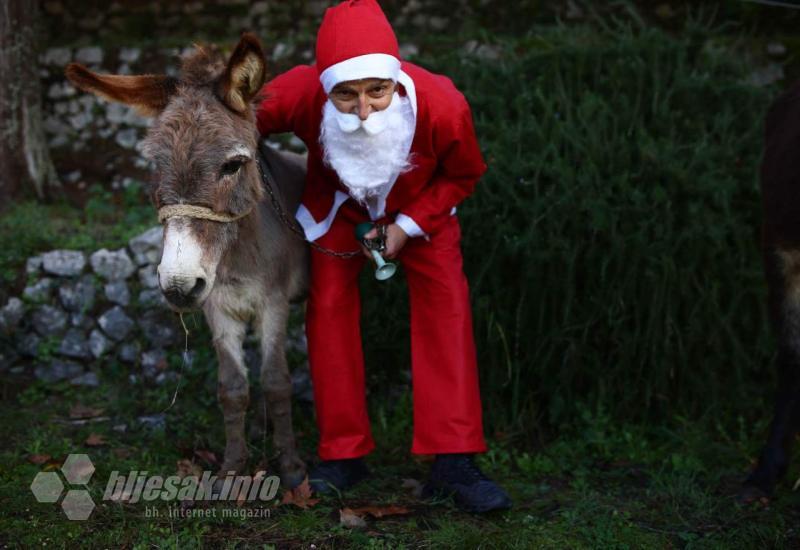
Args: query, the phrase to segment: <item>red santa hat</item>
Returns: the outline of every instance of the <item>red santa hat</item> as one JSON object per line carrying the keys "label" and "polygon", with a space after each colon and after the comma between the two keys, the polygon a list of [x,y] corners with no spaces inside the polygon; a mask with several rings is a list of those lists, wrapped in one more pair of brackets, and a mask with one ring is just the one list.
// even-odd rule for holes
{"label": "red santa hat", "polygon": [[348,0],[326,10],[323,20],[318,32],[316,47],[316,63],[323,88],[327,94],[340,82],[369,78],[382,78],[397,81],[400,70],[400,60],[398,43],[393,30],[381,8],[375,0]]}

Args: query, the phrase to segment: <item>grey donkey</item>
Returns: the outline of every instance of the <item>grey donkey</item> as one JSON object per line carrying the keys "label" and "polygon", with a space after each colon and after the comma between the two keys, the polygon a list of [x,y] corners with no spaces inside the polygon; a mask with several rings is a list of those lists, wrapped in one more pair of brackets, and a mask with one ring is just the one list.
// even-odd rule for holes
{"label": "grey donkey", "polygon": [[259,163],[264,160],[274,176],[275,195],[285,212],[294,213],[300,201],[305,177],[304,157],[277,152],[259,143],[254,107],[265,80],[265,57],[257,37],[246,32],[228,59],[215,50],[197,46],[183,58],[179,76],[149,75],[130,76],[97,74],[74,62],[67,67],[66,76],[79,88],[109,100],[127,104],[154,120],[142,144],[143,153],[155,167],[151,196],[164,226],[163,253],[158,269],[160,287],[169,305],[178,312],[201,308],[212,333],[218,359],[218,396],[225,422],[226,446],[220,473],[243,472],[248,456],[245,434],[245,418],[250,398],[242,345],[249,323],[260,338],[262,360],[260,379],[267,410],[273,426],[282,484],[293,488],[305,477],[305,465],[297,453],[291,414],[292,387],[284,350],[290,302],[303,300],[308,289],[308,246],[283,223],[266,196]]}

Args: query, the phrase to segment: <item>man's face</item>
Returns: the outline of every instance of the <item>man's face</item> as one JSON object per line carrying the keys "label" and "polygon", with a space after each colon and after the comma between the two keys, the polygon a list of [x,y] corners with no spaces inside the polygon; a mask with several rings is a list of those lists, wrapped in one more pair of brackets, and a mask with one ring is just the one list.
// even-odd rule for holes
{"label": "man's face", "polygon": [[338,111],[351,114],[356,114],[363,122],[373,112],[384,110],[391,104],[396,85],[391,79],[368,78],[359,80],[348,81],[337,84],[330,92],[329,98]]}

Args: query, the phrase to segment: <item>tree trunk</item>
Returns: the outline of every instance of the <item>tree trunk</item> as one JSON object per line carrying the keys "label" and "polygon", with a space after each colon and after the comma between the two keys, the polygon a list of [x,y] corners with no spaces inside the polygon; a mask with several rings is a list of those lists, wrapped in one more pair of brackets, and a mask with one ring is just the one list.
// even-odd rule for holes
{"label": "tree trunk", "polygon": [[0,0],[0,209],[7,205],[10,198],[17,196],[26,189],[32,188],[39,199],[51,198],[60,191],[60,184],[48,150],[42,119],[41,93],[36,43],[37,32],[38,0]]}

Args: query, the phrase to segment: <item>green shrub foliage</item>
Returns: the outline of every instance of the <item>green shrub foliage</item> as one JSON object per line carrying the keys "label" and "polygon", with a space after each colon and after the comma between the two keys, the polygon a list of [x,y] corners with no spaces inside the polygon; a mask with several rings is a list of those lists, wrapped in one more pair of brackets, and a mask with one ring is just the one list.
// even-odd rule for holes
{"label": "green shrub foliage", "polygon": [[[491,60],[459,52],[420,63],[451,76],[470,101],[489,171],[457,212],[462,224],[466,274],[470,280],[484,404],[492,427],[526,429],[575,418],[578,402],[607,411],[612,417],[647,420],[674,413],[699,414],[722,403],[736,405],[753,396],[768,396],[772,391],[769,361],[772,351],[764,304],[765,289],[758,252],[760,215],[757,170],[761,153],[763,118],[772,92],[749,84],[747,64],[728,48],[717,48],[706,31],[692,32],[691,23],[683,34],[671,35],[654,28],[552,28],[530,33],[526,38],[491,45],[498,58]],[[386,288],[365,280],[364,334],[373,382],[408,366],[406,287]]]}

